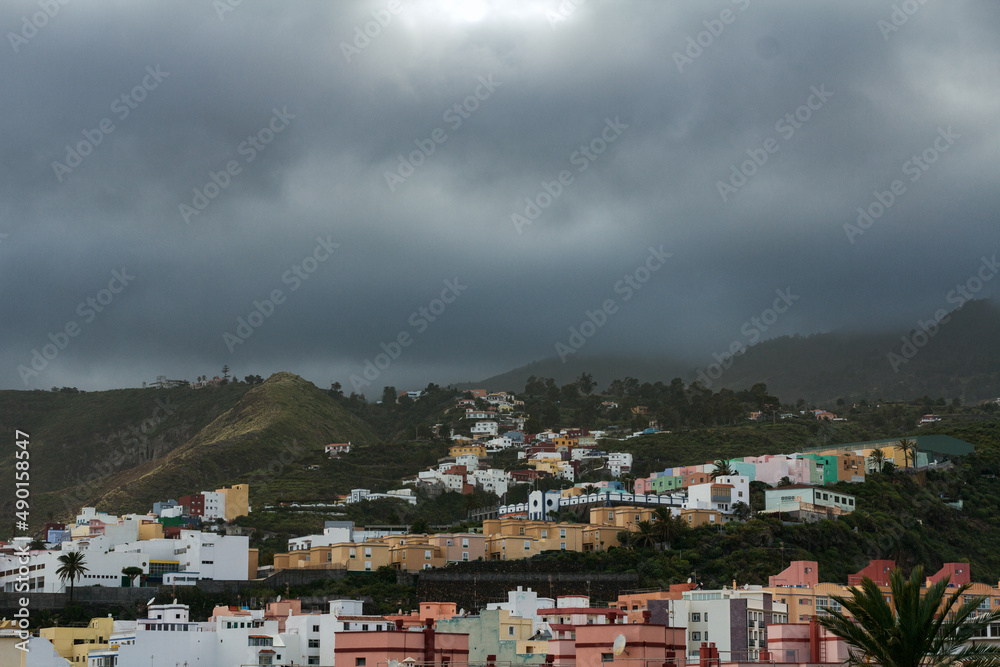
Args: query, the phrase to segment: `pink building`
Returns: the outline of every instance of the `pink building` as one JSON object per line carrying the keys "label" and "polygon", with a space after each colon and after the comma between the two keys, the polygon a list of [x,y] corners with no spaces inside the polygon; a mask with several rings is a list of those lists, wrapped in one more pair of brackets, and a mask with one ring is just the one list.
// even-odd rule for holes
{"label": "pink building", "polygon": [[768,629],[768,651],[774,663],[844,664],[849,657],[849,651],[845,642],[821,627],[814,617],[807,623],[769,624]]}
{"label": "pink building", "polygon": [[757,457],[744,457],[744,463],[751,463],[755,465],[755,480],[775,485],[784,477],[788,476],[793,484],[813,484],[812,471],[815,467],[815,459],[802,459],[791,456],[781,455],[764,455]]}
{"label": "pink building", "polygon": [[781,586],[792,587],[813,587],[817,586],[819,582],[818,573],[818,563],[815,561],[792,561],[788,568],[777,575],[769,577],[769,581],[768,586],[773,587]]}
{"label": "pink building", "polygon": [[926,585],[929,586],[939,581],[945,577],[949,577],[949,586],[957,586],[971,582],[970,564],[966,563],[945,563],[941,570],[927,578]]}
{"label": "pink building", "polygon": [[848,585],[856,586],[862,584],[862,579],[867,577],[873,581],[879,586],[889,586],[889,574],[895,567],[895,561],[891,560],[873,560],[863,569],[857,573],[848,576]]}
{"label": "pink building", "polygon": [[652,493],[652,481],[656,475],[654,474],[649,477],[634,479],[634,493],[639,494],[648,494]]}
{"label": "pink building", "polygon": [[438,633],[432,628],[432,619],[427,619],[427,627],[421,631],[372,631],[346,632],[338,634],[334,651],[336,664],[354,667],[378,667],[394,660],[401,664],[408,660],[425,665],[468,664],[469,652],[469,634]]}
{"label": "pink building", "polygon": [[[601,667],[610,663],[620,667],[634,667],[638,665],[661,665],[666,662],[672,662],[676,659],[683,661],[685,654],[685,629],[643,623],[622,625],[587,625],[576,628],[575,651],[575,666],[580,667]],[[624,637],[624,650],[615,657],[613,648],[616,638],[620,635]]]}

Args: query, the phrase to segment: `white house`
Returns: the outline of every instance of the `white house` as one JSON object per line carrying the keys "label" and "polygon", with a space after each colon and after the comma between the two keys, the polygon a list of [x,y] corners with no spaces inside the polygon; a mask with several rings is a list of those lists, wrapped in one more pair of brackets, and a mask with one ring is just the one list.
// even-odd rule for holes
{"label": "white house", "polygon": [[608,454],[607,463],[607,467],[613,476],[618,476],[630,472],[633,462],[633,458],[631,453],[612,452]]}
{"label": "white house", "polygon": [[471,430],[472,435],[485,435],[496,436],[498,433],[498,424],[493,421],[477,421],[474,425]]}
{"label": "white house", "polygon": [[739,502],[743,502],[749,506],[749,477],[736,475],[732,476],[721,476],[709,482],[688,486],[688,499],[685,509],[712,509],[728,514],[732,514],[734,505]]}
{"label": "white house", "polygon": [[492,492],[499,496],[501,496],[507,492],[509,481],[507,473],[501,469],[492,468],[476,470],[469,476],[469,482],[483,489],[488,492]]}

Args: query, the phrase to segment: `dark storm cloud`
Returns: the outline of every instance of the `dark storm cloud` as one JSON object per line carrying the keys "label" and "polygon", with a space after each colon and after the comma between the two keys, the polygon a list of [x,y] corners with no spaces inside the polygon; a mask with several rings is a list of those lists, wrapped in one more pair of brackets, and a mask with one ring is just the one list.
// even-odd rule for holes
{"label": "dark storm cloud", "polygon": [[[225,3],[214,3],[66,3],[32,33],[38,2],[6,3],[0,13],[7,40],[0,60],[7,92],[0,147],[0,298],[4,306],[0,382],[10,388],[74,385],[92,389],[136,384],[160,374],[190,378],[230,365],[239,375],[291,369],[322,385],[348,380],[403,333],[413,341],[372,386],[471,380],[555,354],[555,344],[609,297],[620,306],[583,351],[685,355],[700,364],[787,287],[801,297],[768,334],[906,326],[944,306],[945,293],[1000,247],[995,230],[1000,54],[995,44],[1000,12],[995,5],[892,2],[803,3],[750,1],[702,3],[442,0],[353,3]],[[672,255],[627,301],[619,284],[661,246]],[[845,229],[896,180],[906,188],[861,235]],[[51,359],[24,383],[21,371],[45,345]],[[903,165],[926,151],[934,158],[913,182]],[[119,293],[100,293],[122,268],[136,276]],[[97,145],[74,166],[66,150],[93,139]],[[436,305],[448,279],[464,286],[451,303]],[[269,312],[258,328],[239,329],[259,309]],[[419,310],[445,307],[432,321]],[[75,337],[57,335],[76,323]]]}

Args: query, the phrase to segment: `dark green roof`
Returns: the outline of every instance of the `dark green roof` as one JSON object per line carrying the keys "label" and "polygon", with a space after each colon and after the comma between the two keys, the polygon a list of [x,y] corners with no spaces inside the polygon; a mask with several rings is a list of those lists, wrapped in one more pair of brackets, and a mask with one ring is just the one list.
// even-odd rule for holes
{"label": "dark green roof", "polygon": [[[948,456],[962,456],[972,453],[975,449],[974,445],[951,436],[938,434],[931,435],[903,436],[915,441],[919,451],[928,452]],[[834,449],[847,450],[894,446],[901,438],[888,439],[835,445],[813,448],[804,451],[820,451]]]}

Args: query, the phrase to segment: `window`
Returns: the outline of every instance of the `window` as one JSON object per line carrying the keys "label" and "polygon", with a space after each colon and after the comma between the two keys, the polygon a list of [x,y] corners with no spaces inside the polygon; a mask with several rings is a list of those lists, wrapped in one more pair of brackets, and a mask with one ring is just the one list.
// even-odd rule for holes
{"label": "window", "polygon": [[312,631],[318,633],[320,630],[320,626],[318,625],[313,625],[312,627]]}
{"label": "window", "polygon": [[368,624],[363,624],[362,626],[362,630],[364,631],[368,631],[369,629],[369,628]]}
{"label": "window", "polygon": [[691,640],[694,641],[701,641],[701,632],[695,631],[693,631],[689,634],[691,634]]}
{"label": "window", "polygon": [[351,559],[355,559],[356,557],[356,548],[351,548],[349,551],[349,558]]}
{"label": "window", "polygon": [[561,538],[565,538],[566,536],[566,529],[560,529],[560,536]]}
{"label": "window", "polygon": [[462,555],[462,560],[464,561],[468,561],[469,559],[469,553],[467,552],[463,552]]}
{"label": "window", "polygon": [[[704,621],[707,622],[708,622],[709,618],[708,617],[708,612],[705,612],[704,615]],[[707,639],[707,632],[706,634],[706,641]]]}
{"label": "window", "polygon": [[508,635],[510,636],[514,636],[515,632],[515,630],[514,626],[510,625],[512,626],[508,626]]}
{"label": "window", "polygon": [[530,542],[528,541],[524,541],[524,550],[530,550]]}
{"label": "window", "polygon": [[691,622],[700,622],[701,620],[701,614],[699,613],[691,613]]}
{"label": "window", "polygon": [[431,560],[432,556],[432,551],[430,550],[425,550],[424,553],[425,560]]}
{"label": "window", "polygon": [[601,657],[602,662],[611,662],[615,659],[613,653],[603,653],[602,652]]}
{"label": "window", "polygon": [[319,665],[319,656],[309,656],[308,659],[307,664],[310,665]]}
{"label": "window", "polygon": [[320,646],[320,640],[316,639],[312,639],[308,640],[308,647],[311,648],[319,648]]}
{"label": "window", "polygon": [[365,561],[365,570],[367,571],[371,571],[372,569],[372,565],[371,561]]}
{"label": "window", "polygon": [[542,530],[541,533],[541,538],[546,540],[548,531],[546,530]]}
{"label": "window", "polygon": [[366,658],[360,657],[359,658],[355,658],[355,667],[365,667],[366,665]]}
{"label": "window", "polygon": [[372,556],[372,552],[371,547],[366,547],[365,550],[365,556],[366,558],[370,558]]}
{"label": "window", "polygon": [[462,543],[462,547],[464,548],[468,548],[469,546],[469,542],[468,538],[463,538]]}

